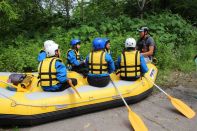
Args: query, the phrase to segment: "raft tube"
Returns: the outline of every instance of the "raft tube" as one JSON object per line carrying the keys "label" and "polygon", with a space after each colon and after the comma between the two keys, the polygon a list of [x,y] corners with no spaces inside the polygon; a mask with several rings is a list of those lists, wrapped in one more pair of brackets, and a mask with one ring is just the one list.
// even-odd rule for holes
{"label": "raft tube", "polygon": [[[20,92],[12,91],[5,87],[9,86],[4,83],[0,83],[0,126],[29,126],[36,125],[70,117],[83,114],[116,107],[124,105],[124,104],[111,82],[105,87],[101,88],[95,87],[88,85],[87,80],[85,79],[79,74],[75,72],[68,72],[68,78],[76,78],[78,82],[76,88],[82,97],[80,98],[71,87],[61,92],[46,92],[42,91],[41,87],[37,86],[38,79],[35,77],[32,82],[25,92]],[[150,95],[153,89],[153,84],[143,77],[135,81],[125,81],[121,80],[116,74],[111,74],[111,77],[115,84],[119,89],[121,93],[125,99],[129,104],[138,102]],[[152,64],[147,64],[149,71],[144,75],[150,80],[155,81],[158,71],[156,67]],[[0,73],[0,80],[7,81],[8,77],[10,73]],[[34,74],[35,76],[38,74]]]}

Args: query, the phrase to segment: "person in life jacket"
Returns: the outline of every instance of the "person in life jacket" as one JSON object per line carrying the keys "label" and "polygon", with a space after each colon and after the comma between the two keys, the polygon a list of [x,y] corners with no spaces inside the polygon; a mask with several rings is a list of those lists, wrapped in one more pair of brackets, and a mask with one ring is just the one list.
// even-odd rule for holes
{"label": "person in life jacket", "polygon": [[105,43],[105,51],[110,55],[111,55],[110,46],[110,39],[106,38],[103,39]]}
{"label": "person in life jacket", "polygon": [[117,63],[119,71],[118,73],[120,73],[120,78],[124,80],[132,81],[138,79],[142,75],[148,71],[148,68],[144,59],[144,56],[140,54],[140,52],[136,50],[136,40],[133,38],[127,38],[125,42],[125,48],[122,52],[122,53],[118,58]]}
{"label": "person in life jacket", "polygon": [[67,83],[70,83],[72,80],[73,85],[75,85],[77,84],[77,80],[72,78],[70,79],[67,78],[67,70],[65,65],[63,64],[61,59],[59,59],[60,55],[60,51],[57,44],[53,41],[50,41],[50,43],[45,49],[47,56],[43,61],[41,61],[38,67],[38,74],[39,74],[38,78],[40,79],[39,82],[39,83],[44,91],[54,92],[66,90],[65,89],[71,86]]}
{"label": "person in life jacket", "polygon": [[137,50],[139,50],[141,54],[145,57],[145,61],[148,62],[152,62],[153,58],[156,48],[154,40],[150,35],[149,32],[149,28],[147,27],[142,27],[137,31],[139,31],[140,37],[140,38],[137,43]]}
{"label": "person in life jacket", "polygon": [[110,77],[109,74],[113,72],[114,72],[115,69],[114,62],[110,55],[104,51],[105,45],[105,43],[103,39],[101,38],[95,38],[92,43],[93,45],[93,51],[90,52],[86,58],[86,65],[88,65],[89,69],[89,73],[87,79],[88,83],[93,86],[99,87],[103,87],[107,86],[110,81]]}
{"label": "person in life jacket", "polygon": [[46,52],[45,51],[45,50],[47,47],[48,46],[54,42],[51,40],[46,40],[44,43],[44,47],[43,48],[40,52],[37,59],[38,61],[39,62],[40,62],[46,58],[47,56]]}
{"label": "person in life jacket", "polygon": [[[111,47],[110,43],[110,39],[106,38],[103,38],[103,39],[105,43],[105,50],[112,58],[112,53],[110,49]],[[114,61],[115,69],[117,69],[117,61]]]}
{"label": "person in life jacket", "polygon": [[71,40],[70,44],[72,47],[72,49],[69,49],[67,52],[67,66],[70,70],[75,71],[82,74],[86,77],[88,73],[88,68],[87,68],[83,59],[82,56],[81,56],[79,51],[81,42],[79,39],[74,39],[72,40]]}

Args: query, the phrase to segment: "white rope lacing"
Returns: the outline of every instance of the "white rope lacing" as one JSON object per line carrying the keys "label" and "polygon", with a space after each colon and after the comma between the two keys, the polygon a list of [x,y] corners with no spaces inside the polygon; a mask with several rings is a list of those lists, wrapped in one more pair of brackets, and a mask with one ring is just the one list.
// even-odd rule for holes
{"label": "white rope lacing", "polygon": [[[36,107],[40,107],[44,108],[49,107],[65,107],[69,106],[83,103],[95,100],[105,99],[108,98],[112,98],[110,97],[114,98],[114,96],[110,96],[98,98],[94,99],[96,98],[89,100],[82,101],[80,102],[76,102],[68,104],[67,103],[63,104],[26,104],[20,103],[13,99],[1,93],[0,94],[0,95],[9,100],[12,101],[11,106],[11,107],[20,106],[18,105],[23,106]],[[145,84],[144,81],[144,80],[143,78],[139,84],[137,84],[134,88],[130,88],[132,89],[126,91],[126,92],[120,94],[124,95],[128,94],[132,92],[136,89],[140,87]]]}

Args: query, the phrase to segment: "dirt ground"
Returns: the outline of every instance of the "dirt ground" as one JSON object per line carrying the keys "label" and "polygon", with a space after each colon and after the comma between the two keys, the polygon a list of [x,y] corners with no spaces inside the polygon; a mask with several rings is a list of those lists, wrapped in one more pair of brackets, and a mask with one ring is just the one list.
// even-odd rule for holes
{"label": "dirt ground", "polygon": [[173,87],[181,85],[187,88],[193,88],[191,87],[197,88],[197,72],[194,72],[186,74],[181,72],[173,72],[170,76],[167,83],[170,83],[165,85],[167,87]]}
{"label": "dirt ground", "polygon": [[[132,129],[129,122],[128,117],[128,113],[127,109],[123,106],[124,107],[115,108],[102,111],[94,113],[91,113],[67,119],[65,119],[37,126],[25,128],[5,129],[0,130],[10,130],[31,131],[48,131],[46,130],[54,131],[52,130],[59,131],[117,131],[131,131]],[[134,112],[138,114],[144,122],[150,131],[193,131],[197,130],[197,115],[192,119],[188,119],[182,115],[172,106],[170,102],[163,93],[159,92],[154,93],[144,100],[138,103],[130,105]],[[170,88],[164,88],[166,92],[175,97],[176,98],[180,99],[186,103],[197,113],[197,74],[196,72],[188,74],[178,73],[180,72],[174,72],[170,77],[169,84],[164,86]]]}

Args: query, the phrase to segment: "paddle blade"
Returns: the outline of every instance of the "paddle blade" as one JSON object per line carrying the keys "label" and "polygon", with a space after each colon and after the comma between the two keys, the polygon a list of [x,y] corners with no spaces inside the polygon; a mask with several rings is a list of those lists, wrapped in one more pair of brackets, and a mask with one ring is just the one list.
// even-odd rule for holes
{"label": "paddle blade", "polygon": [[129,109],[129,116],[128,117],[130,122],[132,126],[135,131],[148,131],[148,129],[145,125],[143,121],[141,119],[137,114],[133,112]]}
{"label": "paddle blade", "polygon": [[170,97],[169,97],[173,106],[184,115],[188,118],[190,119],[194,117],[195,115],[195,113],[190,107],[180,100],[176,98]]}

